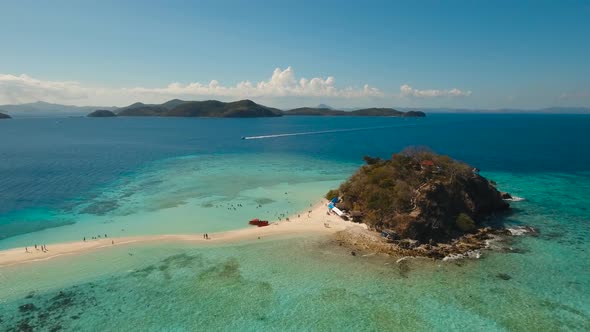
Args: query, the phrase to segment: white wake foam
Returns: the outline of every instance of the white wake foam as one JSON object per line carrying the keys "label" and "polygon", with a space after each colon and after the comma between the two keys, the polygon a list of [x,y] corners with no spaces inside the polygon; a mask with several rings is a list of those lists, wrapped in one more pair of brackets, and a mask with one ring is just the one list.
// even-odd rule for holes
{"label": "white wake foam", "polygon": [[417,124],[407,124],[405,125],[379,126],[380,127],[366,127],[360,128],[340,129],[330,130],[307,132],[292,133],[276,134],[269,135],[251,136],[246,136],[242,138],[246,140],[262,139],[283,137],[294,136],[312,135],[345,132],[361,131],[372,130],[384,129],[402,127],[413,126]]}

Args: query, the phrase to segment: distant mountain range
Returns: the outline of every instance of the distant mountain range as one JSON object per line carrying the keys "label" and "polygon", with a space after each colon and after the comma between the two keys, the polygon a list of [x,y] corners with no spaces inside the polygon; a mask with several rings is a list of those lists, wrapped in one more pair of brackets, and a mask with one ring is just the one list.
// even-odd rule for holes
{"label": "distant mountain range", "polygon": [[[84,116],[96,110],[104,110],[111,111],[121,116],[195,116],[218,117],[239,117],[297,115],[328,115],[332,116],[345,115],[401,116],[400,113],[414,111],[429,113],[528,113],[551,114],[590,114],[590,108],[580,107],[552,107],[533,110],[515,109],[467,109],[445,108],[369,108],[353,107],[336,109],[326,104],[321,104],[315,107],[304,107],[287,110],[282,110],[261,105],[249,100],[226,103],[218,101],[186,101],[174,99],[162,104],[150,104],[136,103],[125,107],[81,106],[54,104],[40,101],[32,103],[13,105],[0,105],[0,111],[13,117],[80,116]],[[415,116],[414,112],[407,115]]]}
{"label": "distant mountain range", "polygon": [[318,108],[323,109],[321,108],[330,109],[334,109],[334,108],[326,104],[320,104],[317,106],[315,107]]}
{"label": "distant mountain range", "polygon": [[355,116],[397,116],[424,117],[424,113],[415,111],[407,112],[403,112],[388,108],[370,108],[347,112],[339,110],[334,110],[330,108],[300,108],[284,111],[274,108],[264,106],[256,103],[250,100],[242,100],[228,103],[214,100],[202,101],[184,101],[176,99],[162,104],[150,104],[136,103],[131,105],[114,111],[104,110],[98,110],[88,115],[91,117],[126,116],[150,116],[173,117],[237,117],[241,118],[250,117],[271,117],[304,115],[325,116],[340,116],[344,115]]}
{"label": "distant mountain range", "polygon": [[14,117],[34,117],[57,116],[81,116],[98,109],[114,110],[118,108],[114,107],[79,106],[55,104],[39,101],[40,102],[12,105],[0,105],[0,109]]}
{"label": "distant mountain range", "polygon": [[[571,107],[563,106],[559,107],[551,107],[535,109],[522,109],[512,108],[490,109],[479,109],[459,108],[425,107],[421,108],[411,107],[403,107],[395,108],[398,110],[406,112],[411,111],[421,111],[427,113],[490,113],[525,114],[523,113],[532,114],[590,114],[590,108],[586,107]],[[364,109],[361,107],[346,107],[339,110],[348,111],[354,111]],[[320,104],[314,108],[327,108],[333,110],[336,109],[326,104]]]}
{"label": "distant mountain range", "polygon": [[184,101],[175,99],[162,104],[152,104],[148,105],[141,103],[136,103],[126,107],[116,110],[117,116],[150,116],[183,117],[273,117],[282,116],[282,111],[277,109],[260,105],[250,100],[242,100],[228,103],[214,100],[202,101]]}

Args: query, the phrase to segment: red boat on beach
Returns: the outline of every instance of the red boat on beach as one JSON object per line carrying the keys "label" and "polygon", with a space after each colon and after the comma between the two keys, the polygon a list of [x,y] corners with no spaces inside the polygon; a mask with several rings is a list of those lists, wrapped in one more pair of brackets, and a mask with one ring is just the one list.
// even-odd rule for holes
{"label": "red boat on beach", "polygon": [[250,225],[254,225],[260,227],[268,226],[269,224],[269,222],[265,220],[261,220],[257,218],[250,220],[249,223]]}

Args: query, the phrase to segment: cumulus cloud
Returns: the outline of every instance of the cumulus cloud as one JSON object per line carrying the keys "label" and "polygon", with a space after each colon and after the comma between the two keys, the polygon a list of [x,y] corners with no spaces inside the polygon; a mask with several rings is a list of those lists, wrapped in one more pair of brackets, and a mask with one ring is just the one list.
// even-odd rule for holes
{"label": "cumulus cloud", "polygon": [[468,90],[462,90],[455,88],[448,90],[441,90],[435,89],[423,90],[415,89],[409,85],[405,84],[400,87],[400,95],[403,97],[429,98],[442,97],[465,97],[469,96],[473,93]]}
{"label": "cumulus cloud", "polygon": [[130,89],[130,92],[144,92],[165,94],[172,95],[192,95],[196,96],[203,95],[237,97],[274,97],[291,96],[314,97],[341,97],[346,98],[383,96],[383,94],[379,89],[364,85],[362,89],[348,88],[340,89],[335,86],[335,81],[334,77],[308,79],[304,78],[297,79],[294,71],[290,66],[283,70],[276,68],[269,80],[256,83],[248,81],[243,81],[233,86],[223,86],[217,80],[213,80],[206,84],[198,83],[191,83],[184,85],[180,83],[172,83],[165,87],[153,89],[149,88],[136,88]]}
{"label": "cumulus cloud", "polygon": [[152,88],[140,87],[114,88],[85,86],[78,82],[64,81],[45,81],[33,78],[27,75],[14,76],[0,73],[0,103],[21,103],[41,100],[60,103],[96,104],[124,104],[139,100],[146,101],[162,100],[169,98],[225,97],[230,98],[283,97],[287,96],[302,97],[357,98],[370,97],[380,97],[384,95],[379,89],[366,85],[361,88],[355,88],[351,87],[341,88],[336,87],[334,77],[297,78],[294,71],[290,66],[285,69],[276,68],[270,78],[256,83],[245,81],[240,82],[235,85],[226,86],[215,80],[205,83],[196,82],[185,84],[175,82],[163,87]]}
{"label": "cumulus cloud", "polygon": [[23,74],[18,76],[12,75],[0,74],[0,101],[12,103],[20,103],[39,100],[49,99],[70,100],[83,99],[87,97],[85,89],[75,82],[63,81],[43,81]]}

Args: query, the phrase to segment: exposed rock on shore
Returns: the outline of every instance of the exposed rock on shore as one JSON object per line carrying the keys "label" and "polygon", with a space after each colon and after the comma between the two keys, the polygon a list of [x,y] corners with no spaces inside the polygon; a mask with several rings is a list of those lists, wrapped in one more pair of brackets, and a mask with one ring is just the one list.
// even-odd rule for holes
{"label": "exposed rock on shore", "polygon": [[372,232],[339,235],[340,240],[352,245],[370,248],[374,252],[393,253],[414,256],[424,256],[441,259],[455,255],[478,255],[476,251],[485,247],[489,241],[500,235],[509,235],[502,227],[494,229],[487,226],[487,221],[510,208],[504,197],[512,197],[507,193],[502,193],[497,190],[494,183],[481,176],[478,169],[466,164],[424,149],[411,148],[393,155],[391,159],[385,160],[377,158],[365,157],[366,164],[336,190],[332,190],[325,197],[329,199],[340,197],[336,205],[340,210],[348,211],[350,216],[357,221],[365,223]]}
{"label": "exposed rock on shore", "polygon": [[468,258],[473,259],[479,259],[485,250],[519,253],[520,251],[509,246],[507,241],[511,236],[528,235],[537,235],[537,230],[530,227],[521,227],[514,229],[496,229],[489,227],[480,228],[474,233],[467,234],[447,243],[439,243],[429,244],[410,239],[390,240],[371,230],[363,230],[356,227],[337,232],[334,239],[341,245],[346,246],[359,253],[374,253],[390,255],[400,257],[424,257],[446,261],[451,261]]}

